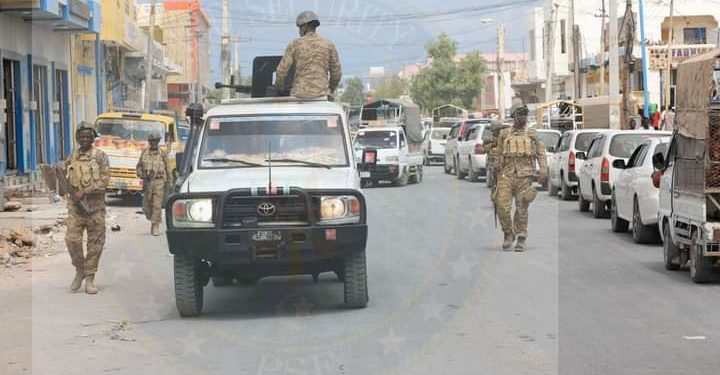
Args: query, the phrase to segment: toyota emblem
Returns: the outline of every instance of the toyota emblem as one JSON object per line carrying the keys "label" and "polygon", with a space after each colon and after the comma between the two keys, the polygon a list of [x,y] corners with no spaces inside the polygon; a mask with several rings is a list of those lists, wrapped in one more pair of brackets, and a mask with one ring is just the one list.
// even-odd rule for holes
{"label": "toyota emblem", "polygon": [[257,206],[257,211],[258,215],[265,217],[267,217],[274,216],[276,212],[276,207],[274,204],[270,203],[262,203]]}

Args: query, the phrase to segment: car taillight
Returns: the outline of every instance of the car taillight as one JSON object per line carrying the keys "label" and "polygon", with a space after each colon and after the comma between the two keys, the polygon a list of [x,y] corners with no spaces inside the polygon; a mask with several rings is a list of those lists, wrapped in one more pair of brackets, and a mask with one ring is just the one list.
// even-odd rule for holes
{"label": "car taillight", "polygon": [[609,165],[610,167],[609,161],[607,158],[603,158],[601,166],[601,173],[600,178],[601,182],[609,182],[609,172],[610,174]]}
{"label": "car taillight", "polygon": [[475,155],[481,155],[485,154],[485,150],[482,144],[476,144],[474,148],[474,151]]}
{"label": "car taillight", "polygon": [[651,176],[653,184],[654,187],[658,189],[659,189],[662,176],[662,172],[660,171],[654,171]]}
{"label": "car taillight", "polygon": [[570,151],[569,155],[568,166],[568,171],[571,173],[575,173],[576,169],[576,156],[574,151]]}

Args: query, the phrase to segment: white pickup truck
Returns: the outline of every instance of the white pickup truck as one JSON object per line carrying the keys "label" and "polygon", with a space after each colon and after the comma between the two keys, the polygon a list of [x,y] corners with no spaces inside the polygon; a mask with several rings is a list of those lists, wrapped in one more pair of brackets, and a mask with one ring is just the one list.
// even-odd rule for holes
{"label": "white pickup truck", "polygon": [[366,128],[358,131],[354,140],[353,145],[356,160],[360,162],[364,150],[371,149],[377,150],[377,159],[375,164],[364,169],[360,166],[360,176],[363,183],[369,183],[376,187],[380,181],[390,181],[399,186],[403,186],[409,183],[418,183],[422,181],[423,173],[423,155],[421,150],[412,151],[407,141],[407,137],[403,128],[399,127],[386,127]]}

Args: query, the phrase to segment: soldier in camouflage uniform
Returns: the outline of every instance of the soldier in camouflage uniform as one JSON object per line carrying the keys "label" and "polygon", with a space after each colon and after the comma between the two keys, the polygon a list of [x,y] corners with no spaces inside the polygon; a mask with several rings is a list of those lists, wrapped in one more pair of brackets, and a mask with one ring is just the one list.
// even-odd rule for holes
{"label": "soldier in camouflage uniform", "polygon": [[[85,292],[89,294],[96,294],[98,291],[94,283],[99,261],[105,242],[105,219],[106,213],[105,194],[109,179],[109,165],[107,156],[100,150],[92,146],[97,133],[89,123],[81,123],[76,132],[76,139],[79,145],[78,149],[73,152],[65,164],[65,170],[67,181],[76,192],[69,197],[66,243],[72,262],[76,269],[76,273],[71,285],[71,291],[78,291],[85,280]],[[83,252],[83,238],[85,230],[87,234],[87,253]]]}
{"label": "soldier in camouflage uniform", "polygon": [[491,196],[494,202],[494,194],[497,177],[497,171],[498,167],[497,162],[497,139],[502,128],[502,124],[500,120],[493,120],[493,121],[490,127],[490,131],[483,132],[483,145],[487,153],[487,173],[486,178],[488,187],[494,192]]}
{"label": "soldier in camouflage uniform", "polygon": [[162,206],[168,190],[172,183],[172,171],[169,164],[167,154],[158,148],[161,137],[160,131],[152,131],[148,138],[149,146],[142,152],[138,163],[136,167],[136,174],[144,181],[143,206],[143,211],[147,219],[151,221],[151,234],[154,236],[160,236],[160,225],[162,221]]}
{"label": "soldier in camouflage uniform", "polygon": [[[528,111],[527,107],[520,103],[514,103],[511,109],[511,115],[515,121],[513,127],[501,131],[497,144],[499,170],[496,191],[496,202],[498,206],[498,214],[504,235],[503,250],[510,250],[517,235],[515,250],[521,252],[527,249],[526,241],[528,234],[528,212],[529,204],[535,199],[537,192],[532,186],[532,178],[536,172],[536,160],[540,168],[538,180],[541,184],[546,180],[545,172],[547,165],[545,148],[541,141],[537,139],[535,129],[526,129]],[[514,218],[511,218],[511,210],[514,198],[516,208]]]}
{"label": "soldier in camouflage uniform", "polygon": [[277,69],[276,84],[278,91],[284,91],[287,76],[291,68],[295,66],[295,73],[291,96],[303,99],[326,98],[334,93],[340,82],[342,74],[338,53],[333,43],[316,35],[316,29],[320,24],[318,16],[314,12],[306,11],[299,15],[296,22],[301,38],[295,39],[289,44]]}

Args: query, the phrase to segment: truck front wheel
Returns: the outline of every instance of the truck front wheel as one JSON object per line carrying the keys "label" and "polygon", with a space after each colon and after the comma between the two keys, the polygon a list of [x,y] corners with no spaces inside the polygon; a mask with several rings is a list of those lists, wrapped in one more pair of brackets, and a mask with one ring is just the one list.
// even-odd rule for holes
{"label": "truck front wheel", "polygon": [[703,245],[698,243],[698,237],[699,235],[696,231],[690,251],[690,275],[693,282],[698,283],[706,283],[711,281],[711,263],[703,254]]}
{"label": "truck front wheel", "polygon": [[678,248],[673,242],[671,233],[669,227],[669,225],[666,221],[662,226],[663,234],[664,242],[663,240],[664,260],[665,268],[672,271],[679,270],[681,266],[680,262],[674,259],[679,258]]}
{"label": "truck front wheel", "polygon": [[366,257],[365,249],[348,255],[344,260],[344,270],[342,273],[344,285],[344,300],[346,308],[362,308],[366,307],[369,299],[367,284]]}
{"label": "truck front wheel", "polygon": [[202,271],[202,265],[200,261],[183,254],[176,254],[174,257],[174,276],[175,296],[177,309],[181,317],[192,317],[200,315],[203,307],[203,291],[204,285]]}

